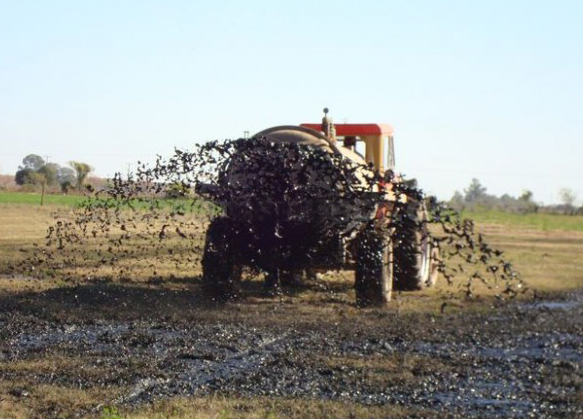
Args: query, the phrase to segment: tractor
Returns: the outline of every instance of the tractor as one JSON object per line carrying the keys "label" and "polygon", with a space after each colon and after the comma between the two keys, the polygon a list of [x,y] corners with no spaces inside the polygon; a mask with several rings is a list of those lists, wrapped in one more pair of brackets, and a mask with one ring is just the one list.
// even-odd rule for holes
{"label": "tractor", "polygon": [[[417,290],[435,284],[439,269],[438,248],[428,232],[428,214],[424,197],[395,193],[402,180],[395,172],[393,128],[386,124],[333,124],[326,108],[321,123],[305,123],[298,126],[277,126],[261,131],[248,140],[248,149],[253,150],[255,144],[264,146],[258,154],[263,160],[259,163],[237,152],[222,166],[217,183],[231,192],[213,200],[223,209],[223,215],[212,220],[207,231],[202,262],[204,287],[215,297],[224,298],[236,295],[244,266],[249,265],[266,272],[265,286],[267,290],[277,289],[279,285],[295,283],[304,275],[313,276],[318,272],[349,269],[355,271],[356,303],[360,306],[384,306],[391,300],[393,290]],[[282,157],[281,146],[290,146],[297,153],[310,156],[310,150],[321,160],[334,159],[349,168],[350,179],[340,186],[338,180],[324,181],[318,176],[322,163],[309,165],[310,158]],[[325,191],[300,195],[294,183],[313,186],[310,190]],[[265,185],[277,177],[285,177],[286,187]],[[278,193],[269,195],[259,193],[270,187]],[[327,189],[336,189],[335,195],[325,194]],[[273,165],[271,161],[278,161],[280,166]],[[205,192],[204,184],[199,190]],[[329,196],[338,196],[336,201]]]}

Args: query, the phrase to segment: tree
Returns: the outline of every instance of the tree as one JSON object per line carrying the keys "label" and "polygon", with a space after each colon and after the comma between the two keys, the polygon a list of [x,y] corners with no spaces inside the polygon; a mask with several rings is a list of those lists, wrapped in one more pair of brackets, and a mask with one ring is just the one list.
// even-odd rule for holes
{"label": "tree", "polygon": [[76,174],[74,170],[70,168],[66,167],[60,167],[57,173],[57,180],[61,187],[61,191],[66,194],[71,189],[74,184],[76,180]]}
{"label": "tree", "polygon": [[470,203],[475,202],[486,196],[486,192],[487,188],[481,185],[478,179],[473,178],[468,188],[464,190],[465,195],[464,198],[465,201]]}
{"label": "tree", "polygon": [[532,201],[533,196],[533,192],[529,190],[525,190],[519,198],[519,200],[520,200],[527,203],[531,203]]}
{"label": "tree", "polygon": [[458,211],[461,211],[465,209],[464,197],[460,192],[456,190],[453,196],[450,201],[450,206],[454,209]]}
{"label": "tree", "polygon": [[574,204],[576,200],[576,195],[571,189],[567,188],[564,188],[559,191],[559,195],[561,200],[564,205],[570,208],[573,207]]}
{"label": "tree", "polygon": [[73,184],[75,182],[76,178],[76,174],[74,170],[68,167],[60,167],[57,172],[57,180],[59,184],[63,184],[65,182],[69,182],[69,184]]}
{"label": "tree", "polygon": [[61,191],[64,194],[68,194],[68,192],[72,189],[73,185],[73,183],[67,180],[64,181],[60,183]]}
{"label": "tree", "polygon": [[37,174],[42,174],[45,178],[48,185],[56,184],[58,176],[58,171],[61,167],[55,163],[47,163],[37,170]]}
{"label": "tree", "polygon": [[21,168],[16,172],[15,177],[15,182],[16,184],[21,186],[27,184],[31,184],[32,180],[31,175],[36,172],[34,172],[34,170],[27,168]]}
{"label": "tree", "polygon": [[76,174],[76,181],[77,179],[76,186],[80,191],[86,179],[89,174],[93,169],[91,166],[86,163],[74,161],[70,161],[69,164],[72,167]]}
{"label": "tree", "polygon": [[37,171],[35,173],[34,171],[29,174],[30,182],[28,182],[34,185],[47,185],[48,181],[45,175],[44,174]]}
{"label": "tree", "polygon": [[26,169],[30,169],[34,171],[37,171],[46,164],[43,158],[38,155],[34,154],[28,154],[23,160],[23,166],[22,168]]}

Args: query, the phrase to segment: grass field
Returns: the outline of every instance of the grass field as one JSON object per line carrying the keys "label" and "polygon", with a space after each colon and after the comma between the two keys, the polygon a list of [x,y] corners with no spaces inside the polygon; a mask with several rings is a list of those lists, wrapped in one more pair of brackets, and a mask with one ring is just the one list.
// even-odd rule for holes
{"label": "grass field", "polygon": [[[195,323],[216,322],[220,324],[233,322],[253,325],[276,324],[283,330],[300,325],[313,325],[334,330],[340,324],[357,334],[360,328],[377,328],[379,324],[395,318],[419,325],[428,319],[444,319],[457,314],[487,312],[492,309],[494,291],[485,291],[473,300],[449,297],[449,293],[458,291],[457,285],[440,284],[437,288],[422,292],[398,294],[391,308],[384,310],[360,310],[355,307],[351,273],[327,273],[321,284],[275,298],[261,296],[259,279],[248,279],[243,299],[226,310],[209,309],[197,292],[199,267],[193,266],[187,271],[172,272],[172,264],[163,267],[157,278],[137,276],[125,282],[99,284],[94,277],[85,282],[82,278],[74,284],[63,283],[59,278],[41,281],[2,275],[7,263],[20,260],[28,254],[20,251],[43,243],[47,227],[52,223],[55,212],[66,218],[78,197],[60,197],[65,203],[54,202],[44,207],[37,206],[33,198],[0,194],[0,300],[11,303],[26,318],[50,319],[56,322],[88,324],[107,321],[141,322],[153,319],[170,319]],[[350,418],[387,417],[387,411],[380,407],[369,407],[356,402],[299,398],[264,397],[251,399],[225,395],[167,398],[153,404],[136,408],[120,407],[104,408],[124,390],[118,386],[81,389],[63,384],[49,384],[23,378],[30,374],[45,378],[64,372],[75,375],[77,370],[97,380],[107,366],[99,364],[86,365],[83,357],[58,353],[0,364],[0,372],[5,378],[0,380],[0,417],[18,419],[38,417],[65,418],[89,406],[103,405],[88,416],[101,419],[135,419],[150,418],[179,419],[202,418],[296,418],[311,417]],[[530,287],[543,295],[560,296],[583,287],[583,217],[567,217],[542,214],[525,216],[491,213],[471,214],[490,243],[504,250]],[[381,358],[376,370],[370,373],[372,382],[406,382],[415,378],[422,368],[438,368],[429,361],[406,357]],[[364,361],[341,356],[327,362],[339,368]],[[390,417],[409,417],[412,412],[405,407],[394,406]],[[146,251],[127,263],[147,264],[151,255]],[[413,417],[433,417],[415,409]],[[24,388],[30,397],[16,396]],[[444,301],[449,305],[446,314],[442,313]],[[356,366],[368,374],[365,364]],[[429,362],[428,366],[421,368],[419,362]],[[148,366],[135,365],[142,369]]]}
{"label": "grass field", "polygon": [[[583,232],[583,216],[578,215],[576,216],[549,214],[520,214],[489,210],[480,211],[466,212],[462,213],[462,217],[472,219],[481,224],[494,224],[508,226],[515,228],[532,229],[536,231],[578,231]],[[40,205],[41,197],[40,193],[29,193],[0,191],[0,205],[7,204]],[[44,205],[55,206],[75,207],[85,200],[84,196],[78,195],[46,194],[44,200]],[[168,205],[172,205],[173,200],[168,200]],[[137,204],[139,208],[145,204]]]}
{"label": "grass field", "polygon": [[[12,204],[35,205],[40,205],[41,201],[41,193],[32,193],[12,192],[0,191],[0,204]],[[72,207],[77,205],[85,199],[84,196],[78,195],[65,195],[61,194],[57,195],[51,194],[45,194],[44,199],[44,205],[55,206],[63,206]]]}
{"label": "grass field", "polygon": [[[478,228],[492,245],[502,250],[532,289],[543,291],[556,291],[583,288],[583,261],[580,257],[583,252],[583,217],[558,216],[546,214],[532,214],[523,216],[488,212],[463,214],[475,220]],[[24,205],[27,201],[21,198],[18,203],[0,203],[0,273],[9,264],[21,260],[30,254],[21,250],[31,251],[35,245],[44,244],[47,229],[54,221],[54,216],[67,217],[73,212],[72,204],[80,197],[60,197],[70,200],[67,205],[50,205],[43,207],[32,205]],[[176,277],[195,277],[200,274],[200,266],[192,265],[187,272],[177,271],[177,265],[171,256],[164,263],[153,259],[154,249],[150,248],[126,258],[115,266],[104,269],[103,274],[122,267],[130,272],[135,271],[132,281],[136,282],[151,280],[154,276],[160,279]],[[440,304],[438,296],[460,290],[454,282],[454,286],[439,284],[437,288],[424,292],[425,296],[436,296],[428,303],[425,298],[417,298],[415,294],[407,294],[399,303],[403,309],[420,310],[432,310]],[[326,274],[329,283],[340,284],[350,280],[351,272]],[[169,240],[167,249],[173,249],[174,257],[179,259],[186,249],[179,240]],[[139,268],[157,263],[156,274],[152,276],[152,269],[139,272]],[[319,297],[307,293],[301,297],[306,301],[316,301]],[[490,295],[499,291],[481,289],[482,295]],[[354,296],[350,294],[342,298],[349,300]],[[201,241],[204,230],[199,230]],[[77,270],[82,275],[84,267]],[[88,251],[89,258],[94,258]]]}
{"label": "grass field", "polygon": [[542,213],[538,214],[533,213],[527,214],[508,213],[499,211],[488,210],[482,211],[466,212],[461,215],[465,218],[469,218],[474,220],[480,224],[495,224],[513,227],[514,228],[527,228],[539,231],[553,231],[557,230],[566,231],[576,231],[583,232],[583,216],[579,215],[569,215],[547,214]]}

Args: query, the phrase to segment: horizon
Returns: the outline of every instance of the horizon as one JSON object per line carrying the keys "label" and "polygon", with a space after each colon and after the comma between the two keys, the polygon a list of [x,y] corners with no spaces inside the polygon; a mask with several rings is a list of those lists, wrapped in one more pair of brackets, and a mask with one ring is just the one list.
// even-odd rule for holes
{"label": "horizon", "polygon": [[580,206],[583,198],[583,85],[578,81],[583,71],[583,28],[578,21],[583,5],[575,1],[543,2],[492,2],[476,5],[453,1],[406,3],[394,1],[333,2],[251,3],[192,4],[188,1],[81,4],[73,1],[27,2],[1,1],[3,12],[0,18],[0,121],[0,173],[13,175],[26,154],[37,154],[63,166],[72,159],[92,165],[98,178],[135,168],[137,161],[152,162],[158,154],[169,157],[175,147],[189,150],[195,144],[210,140],[243,137],[245,130],[253,134],[271,126],[320,121],[325,106],[335,122],[388,123],[395,127],[395,151],[398,170],[409,178],[417,178],[422,189],[448,201],[456,190],[461,192],[477,177],[489,194],[519,196],[525,189],[533,192],[536,203],[557,204],[561,188],[572,189]]}
{"label": "horizon", "polygon": [[[484,193],[489,196],[493,196],[496,198],[501,198],[506,195],[516,199],[520,198],[520,194],[515,196],[507,193],[497,194],[492,193],[488,190],[487,185],[482,184],[480,180],[476,179],[480,182],[480,186],[484,187],[485,189]],[[471,179],[467,186],[459,190],[455,190],[451,197],[437,197],[439,201],[447,202],[453,199],[455,194],[459,192],[463,197],[467,193],[465,192],[473,179]],[[529,200],[537,205],[544,206],[565,205],[561,202],[553,202],[549,203],[538,200],[537,201],[534,196]],[[100,176],[91,171],[86,179],[95,179],[99,181],[110,181],[114,176],[108,177]],[[14,178],[13,174],[0,173],[0,177],[3,176]],[[124,178],[128,174],[120,171],[114,174],[121,174]],[[579,205],[576,200],[574,207],[578,207]],[[58,165],[62,167],[71,167],[68,165]],[[524,190],[524,192],[533,192],[528,190]],[[132,175],[135,175],[135,172],[131,172]],[[432,196],[431,194],[427,194],[428,196]]]}

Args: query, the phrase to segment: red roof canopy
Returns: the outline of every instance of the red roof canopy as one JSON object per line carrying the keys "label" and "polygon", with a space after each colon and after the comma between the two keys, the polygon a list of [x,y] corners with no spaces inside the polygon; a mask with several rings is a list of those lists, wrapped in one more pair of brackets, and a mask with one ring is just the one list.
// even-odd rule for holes
{"label": "red roof canopy", "polygon": [[[378,135],[393,135],[393,126],[386,124],[334,124],[337,136],[355,136]],[[302,123],[301,127],[309,128],[318,131],[322,131],[322,125],[318,123]]]}

